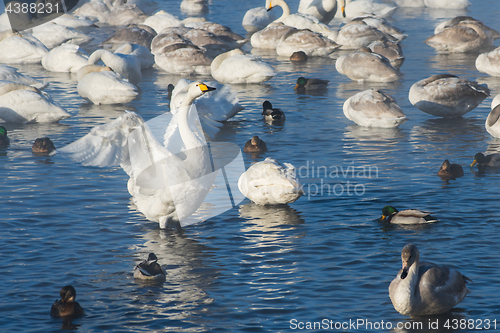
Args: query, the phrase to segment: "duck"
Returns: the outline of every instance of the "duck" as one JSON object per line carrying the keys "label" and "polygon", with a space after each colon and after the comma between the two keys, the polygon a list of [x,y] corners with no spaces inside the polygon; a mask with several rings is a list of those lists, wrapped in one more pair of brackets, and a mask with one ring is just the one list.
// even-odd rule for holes
{"label": "duck", "polygon": [[273,8],[278,6],[282,8],[283,12],[281,16],[273,22],[281,22],[286,25],[293,27],[297,29],[308,29],[312,31],[320,34],[327,38],[331,39],[333,41],[337,37],[337,32],[333,30],[327,25],[322,23],[315,17],[311,15],[303,14],[299,13],[291,14],[290,9],[288,5],[285,0],[266,0],[266,6],[267,10],[271,10]]}
{"label": "duck", "polygon": [[500,47],[499,47],[489,52],[479,54],[475,61],[475,65],[478,71],[485,73],[491,76],[500,76]]}
{"label": "duck", "polygon": [[54,302],[52,306],[50,311],[50,315],[55,318],[62,318],[66,321],[70,321],[75,318],[83,316],[85,314],[84,310],[76,300],[76,291],[74,287],[70,285],[68,285],[61,288],[60,293],[61,299]]}
{"label": "duck", "polygon": [[306,53],[302,51],[298,51],[293,53],[292,54],[290,57],[290,61],[298,62],[302,62],[307,61],[308,58]]}
{"label": "duck", "polygon": [[381,220],[389,223],[396,224],[422,224],[438,222],[436,218],[430,215],[431,213],[417,209],[408,209],[399,211],[391,205],[387,205],[383,207]]}
{"label": "duck", "polygon": [[280,56],[289,57],[298,50],[303,51],[308,56],[315,56],[330,57],[335,51],[341,47],[340,45],[318,33],[311,31],[308,29],[297,29],[293,28],[284,34],[276,46],[276,53]]}
{"label": "duck", "polygon": [[449,162],[450,161],[446,159],[442,164],[437,174],[440,177],[445,180],[459,178],[457,177],[461,177],[465,174],[464,173],[462,166],[458,164],[453,164]]}
{"label": "duck", "polygon": [[4,147],[10,144],[10,140],[7,135],[7,129],[3,126],[0,125],[0,147]]}
{"label": "duck", "polygon": [[56,148],[53,142],[47,137],[43,137],[45,138],[37,138],[34,142],[32,146],[32,153],[36,155],[43,156],[47,156],[49,155],[56,150]]}
{"label": "duck", "polygon": [[50,84],[48,83],[37,80],[32,77],[23,74],[18,72],[16,68],[6,65],[0,64],[0,81],[8,81],[32,86],[40,90],[44,89]]}
{"label": "duck", "polygon": [[164,269],[157,263],[158,259],[154,253],[149,253],[148,258],[137,265],[135,267],[133,272],[134,278],[148,280],[152,280],[161,281],[166,279],[166,273]]}
{"label": "duck", "polygon": [[[169,142],[160,143],[152,130],[137,113],[128,111],[110,122],[93,128],[88,134],[74,142],[57,150],[62,155],[86,166],[110,167],[120,165],[129,177],[127,187],[137,210],[143,214],[148,220],[158,223],[161,229],[165,229],[173,225],[182,227],[191,223],[188,219],[200,206],[211,189],[217,173],[212,172],[210,157],[207,150],[202,148],[207,145],[203,133],[196,125],[196,109],[192,107],[196,98],[216,89],[198,81],[188,85],[186,95],[176,115],[177,119],[176,126],[180,135],[173,138],[175,144],[183,149],[169,150]],[[169,124],[159,122],[172,119],[169,112],[155,118],[151,125],[167,134]],[[148,171],[161,171],[153,175]],[[168,174],[168,179],[162,177]],[[174,186],[175,191],[170,189]]]}
{"label": "duck", "polygon": [[245,143],[244,147],[243,152],[248,153],[262,153],[267,151],[267,147],[266,143],[257,136],[253,136],[250,140]]}
{"label": "duck", "polygon": [[389,295],[395,310],[404,315],[414,317],[414,316],[435,315],[446,313],[463,300],[470,291],[466,284],[472,281],[458,271],[445,265],[438,265],[428,262],[420,262],[419,251],[416,245],[410,243],[405,245],[401,251],[402,267],[394,278],[389,287]]}
{"label": "duck", "polygon": [[345,18],[346,17],[345,10],[345,0],[301,0],[299,4],[298,11],[299,13],[312,15],[318,19],[322,23],[328,25],[338,11],[338,7],[340,7],[342,16]]}
{"label": "duck", "polygon": [[229,83],[233,84],[244,83],[261,83],[269,80],[275,76],[276,72],[272,66],[261,60],[260,56],[246,55],[239,49],[235,49],[228,52],[222,53],[213,60],[210,67],[212,77],[221,83]]}
{"label": "duck", "polygon": [[120,104],[127,103],[135,99],[138,95],[138,90],[136,86],[126,80],[120,75],[107,66],[91,65],[85,65],[77,73],[77,78],[78,82],[77,87],[78,94],[83,98],[97,105],[102,104]]}
{"label": "duck", "polygon": [[55,123],[71,116],[60,104],[55,101],[47,94],[34,87],[18,83],[7,81],[0,81],[0,117],[4,122],[25,124],[28,123]]}
{"label": "duck", "polygon": [[494,137],[499,138],[500,138],[500,121],[499,123],[500,115],[500,94],[493,99],[491,107],[492,108],[487,118],[485,123],[485,127],[488,133]]}
{"label": "duck", "polygon": [[339,73],[345,75],[351,79],[360,82],[364,81],[377,82],[391,82],[399,80],[401,76],[398,70],[392,66],[389,60],[385,57],[377,53],[373,53],[370,49],[363,47],[357,51],[347,54],[339,56],[336,61],[335,66]]}
{"label": "duck", "polygon": [[0,32],[0,63],[5,64],[40,64],[42,56],[49,52],[49,50],[43,43],[33,36],[27,33],[20,34],[16,32],[12,32],[10,29],[6,31]]}
{"label": "duck", "polygon": [[490,91],[487,86],[478,84],[476,81],[470,81],[451,74],[438,74],[414,83],[409,90],[409,99],[412,104],[423,112],[439,117],[449,118],[462,116],[477,107],[485,98],[490,96]]}
{"label": "duck", "polygon": [[326,90],[328,85],[330,81],[322,79],[315,78],[311,78],[299,77],[296,82],[294,89],[298,92],[317,91]]}
{"label": "duck", "polygon": [[88,55],[86,51],[77,45],[69,43],[65,43],[52,49],[46,54],[43,56],[41,61],[42,65],[46,70],[54,72],[64,72],[77,73],[81,67],[87,65],[88,61]]}
{"label": "duck", "polygon": [[434,8],[455,9],[464,9],[469,6],[470,6],[471,3],[467,0],[424,0],[424,2],[427,7]]}
{"label": "duck", "polygon": [[141,70],[141,63],[138,57],[130,54],[114,53],[108,50],[102,49],[98,49],[91,54],[88,59],[88,64],[94,65],[101,61],[107,66],[111,68],[115,72],[119,74],[128,81],[136,86],[139,83],[142,77]]}
{"label": "duck", "polygon": [[265,101],[263,104],[263,113],[262,111],[263,118],[266,123],[273,124],[283,124],[286,119],[286,117],[284,113],[281,109],[277,108],[273,108],[271,103],[269,101]]}
{"label": "duck", "polygon": [[395,100],[391,96],[380,90],[372,89],[367,90],[356,94],[346,100],[343,106],[344,115],[350,120],[361,126],[367,127],[390,128],[395,128],[407,121],[407,118],[401,108],[397,105]]}
{"label": "duck", "polygon": [[281,164],[276,160],[268,157],[264,160],[254,164],[241,175],[238,181],[238,187],[241,193],[257,205],[276,205],[292,203],[299,199],[304,192],[299,179],[296,174],[294,165],[287,163]]}
{"label": "duck", "polygon": [[484,155],[485,154],[479,152],[475,154],[474,159],[471,165],[470,164],[471,167],[477,164],[479,168],[490,167],[500,167],[500,154],[494,153],[496,154]]}
{"label": "duck", "polygon": [[261,30],[268,26],[269,24],[277,19],[276,15],[273,11],[269,11],[264,7],[255,7],[257,8],[252,8],[247,11],[244,16],[242,21],[242,25],[245,30],[249,33],[253,33],[257,31]]}
{"label": "duck", "polygon": [[461,20],[457,24],[446,27],[441,31],[426,39],[424,42],[435,49],[438,53],[453,53],[476,52],[492,46],[494,40],[498,37],[491,31],[492,29],[485,27],[482,22],[475,20]]}

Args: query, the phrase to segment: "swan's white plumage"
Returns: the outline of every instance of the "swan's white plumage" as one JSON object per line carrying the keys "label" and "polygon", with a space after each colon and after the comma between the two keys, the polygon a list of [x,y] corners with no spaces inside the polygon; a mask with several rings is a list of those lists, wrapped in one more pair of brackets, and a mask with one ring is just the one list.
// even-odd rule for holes
{"label": "swan's white plumage", "polygon": [[498,94],[493,100],[491,106],[491,110],[486,120],[485,125],[486,130],[490,133],[493,137],[500,138],[500,94]]}
{"label": "swan's white plumage", "polygon": [[287,33],[296,28],[285,25],[281,22],[273,22],[263,29],[252,34],[250,41],[252,47],[257,48],[267,49],[271,49],[275,50],[282,37]]}
{"label": "swan's white plumage", "polygon": [[142,77],[141,70],[141,63],[138,57],[134,55],[130,54],[114,53],[108,50],[100,49],[95,51],[89,56],[88,60],[88,64],[97,64],[100,60],[106,65],[122,76],[132,84],[138,84]]}
{"label": "swan's white plumage", "polygon": [[49,52],[48,48],[36,38],[29,34],[25,33],[22,36],[18,34],[12,33],[11,30],[0,33],[0,63],[7,64],[31,64],[40,63],[42,56]]}
{"label": "swan's white plumage", "polygon": [[114,72],[108,67],[93,65],[86,65],[79,70],[77,74],[78,81],[77,90],[80,96],[90,101],[95,104],[115,104],[128,103],[137,97],[138,91],[136,87],[125,79],[120,75]]}
{"label": "swan's white plumage", "polygon": [[386,34],[362,21],[352,21],[342,27],[338,33],[336,40],[337,43],[341,45],[341,49],[349,50],[353,49],[357,49],[367,46],[374,41],[389,38]]}
{"label": "swan's white plumage", "polygon": [[65,43],[52,49],[46,54],[42,58],[41,62],[43,67],[49,71],[58,72],[67,72],[76,73],[83,66],[87,65],[88,59],[88,54],[81,48],[78,45]]}
{"label": "swan's white plumage", "polygon": [[53,123],[71,116],[65,110],[47,94],[33,87],[27,85],[6,81],[0,81],[0,119],[6,122],[21,123]]}
{"label": "swan's white plumage", "polygon": [[266,7],[258,7],[250,9],[246,12],[244,16],[242,21],[242,25],[245,30],[251,33],[263,29],[271,23],[277,19],[275,12],[271,11],[267,11]]}
{"label": "swan's white plumage", "polygon": [[159,35],[162,30],[168,28],[175,27],[179,27],[183,25],[179,18],[163,10],[160,10],[153,15],[148,18],[142,23],[153,28]]}
{"label": "swan's white plumage", "polygon": [[9,81],[26,85],[29,85],[41,90],[47,87],[48,83],[41,82],[33,78],[22,74],[18,72],[16,68],[9,66],[0,64],[0,80],[5,81]]}
{"label": "swan's white plumage", "polygon": [[499,47],[490,52],[480,54],[476,59],[475,64],[478,71],[485,73],[491,76],[500,76],[500,47]]}
{"label": "swan's white plumage", "polygon": [[145,69],[150,68],[154,65],[155,61],[154,60],[154,56],[149,50],[149,49],[141,45],[129,43],[124,43],[116,49],[114,53],[126,54],[136,56],[140,63],[141,69]]}
{"label": "swan's white plumage", "polygon": [[261,83],[269,80],[276,75],[274,68],[270,65],[263,61],[259,57],[251,55],[245,55],[240,49],[236,49],[217,56],[211,63],[211,74],[219,83]]}
{"label": "swan's white plumage", "polygon": [[379,90],[370,89],[356,94],[347,99],[343,106],[344,115],[350,120],[361,126],[368,127],[391,128],[397,127],[406,121],[407,119],[401,108],[397,105],[395,100],[387,94]]}
{"label": "swan's white plumage", "polygon": [[424,0],[424,2],[427,7],[434,8],[456,9],[463,9],[467,7],[471,4],[468,0]]}
{"label": "swan's white plumage", "polygon": [[301,0],[299,4],[298,11],[299,13],[312,15],[317,18],[320,22],[325,24],[329,24],[334,17],[338,9],[339,5],[337,0]]}
{"label": "swan's white plumage", "polygon": [[263,161],[256,163],[240,176],[238,183],[238,188],[243,195],[255,203],[261,205],[274,205],[291,203],[299,199],[303,192],[300,181],[296,175],[294,166],[289,163],[284,163],[284,167],[273,159],[269,157]]}
{"label": "swan's white plumage", "polygon": [[[187,95],[181,107],[178,125],[181,138],[186,149],[181,155],[175,155],[181,151],[172,151],[161,145],[149,127],[140,116],[132,112],[128,112],[108,124],[97,126],[90,133],[73,143],[58,150],[74,160],[86,165],[104,166],[120,165],[130,177],[127,186],[137,208],[141,212],[150,220],[159,222],[161,228],[165,228],[170,221],[176,221],[183,225],[183,219],[189,216],[197,210],[210,190],[216,175],[210,171],[210,160],[206,151],[204,138],[197,137],[191,128],[193,124],[189,122],[188,113],[192,111],[191,107],[194,99],[202,95],[205,91],[198,81],[189,86]],[[163,129],[169,124],[164,122]]]}
{"label": "swan's white plumage", "polygon": [[398,80],[400,77],[399,71],[393,67],[388,59],[379,54],[360,50],[349,54],[340,56],[336,61],[335,66],[339,73],[347,76],[351,79],[357,81],[388,82],[392,82]]}
{"label": "swan's white plumage", "polygon": [[81,45],[89,44],[88,43],[94,39],[70,27],[62,25],[57,24],[51,21],[41,25],[35,26],[32,30],[32,35],[42,42],[48,49],[51,49],[62,44],[67,42],[72,44]]}
{"label": "swan's white plumage", "polygon": [[[381,3],[370,0],[356,0],[354,1],[346,0],[345,10],[345,14],[347,18],[353,18],[362,14],[371,13],[379,17],[383,17],[384,18],[392,16],[392,15],[397,8],[397,6],[390,5],[385,3]],[[335,17],[342,18],[342,14],[338,11]]]}
{"label": "swan's white plumage", "polygon": [[295,51],[303,51],[308,56],[320,56],[325,57],[329,56],[341,46],[338,44],[318,33],[310,31],[309,29],[291,29],[282,36],[276,47],[276,53],[280,56],[290,57]]}

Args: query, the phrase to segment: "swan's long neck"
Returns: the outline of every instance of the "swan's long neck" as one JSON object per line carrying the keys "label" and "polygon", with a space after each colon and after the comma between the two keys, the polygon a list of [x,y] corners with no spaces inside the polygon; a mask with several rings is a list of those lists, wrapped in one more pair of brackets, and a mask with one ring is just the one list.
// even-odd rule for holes
{"label": "swan's long neck", "polygon": [[287,3],[283,0],[266,0],[266,8],[274,7],[275,6],[279,6],[282,8],[283,12],[282,16],[276,20],[274,21],[277,22],[282,22],[285,18],[291,14],[290,8],[289,7]]}
{"label": "swan's long neck", "polygon": [[399,307],[398,312],[409,315],[410,313],[414,312],[415,308],[420,302],[420,295],[418,287],[419,281],[419,256],[417,255],[416,259],[409,269],[406,278],[400,280],[398,288],[397,302]]}
{"label": "swan's long neck", "polygon": [[[192,149],[202,146],[206,143],[200,139],[193,131],[190,126],[189,119],[189,113],[192,107],[196,97],[191,96],[188,92],[180,107],[179,114],[179,131],[185,147],[187,149]],[[197,126],[194,123],[193,126]]]}
{"label": "swan's long neck", "polygon": [[110,51],[102,49],[93,52],[88,59],[88,64],[97,64],[101,59],[105,64],[110,65],[108,64],[111,60],[114,54]]}
{"label": "swan's long neck", "polygon": [[212,73],[216,71],[219,68],[223,61],[232,56],[240,54],[245,54],[239,49],[235,49],[221,54],[214,58],[214,59],[211,64],[211,69]]}

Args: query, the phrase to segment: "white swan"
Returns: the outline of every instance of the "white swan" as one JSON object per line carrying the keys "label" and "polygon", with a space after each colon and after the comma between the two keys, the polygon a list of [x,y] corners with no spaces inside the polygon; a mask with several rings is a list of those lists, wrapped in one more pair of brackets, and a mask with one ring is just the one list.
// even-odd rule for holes
{"label": "white swan", "polygon": [[[210,156],[204,148],[206,143],[189,119],[189,113],[193,112],[191,107],[195,99],[213,89],[200,82],[195,82],[190,85],[179,114],[178,126],[182,143],[185,148],[182,155],[174,155],[180,151],[170,151],[159,143],[148,126],[139,115],[129,112],[109,123],[95,127],[90,133],[73,143],[58,150],[68,154],[70,158],[85,165],[105,166],[120,165],[129,176],[128,189],[138,210],[144,214],[148,220],[159,222],[160,228],[164,228],[171,222],[179,222],[183,226],[183,220],[197,210],[210,190],[214,178],[211,172]],[[156,176],[147,172],[155,170],[159,173]]]}
{"label": "white swan", "polygon": [[[391,5],[383,3],[379,3],[372,0],[357,0],[353,1],[349,0],[344,0],[346,1],[345,8],[345,16],[343,17],[352,18],[364,14],[371,13],[379,17],[385,18],[391,16],[398,7]],[[336,18],[342,18],[341,13],[337,11]]]}
{"label": "white swan", "polygon": [[261,83],[269,80],[274,77],[276,73],[273,67],[260,59],[258,56],[246,55],[239,49],[234,49],[234,50],[221,54],[214,59],[211,64],[211,74],[219,83]]}
{"label": "white swan", "polygon": [[447,312],[463,300],[470,292],[465,283],[472,281],[456,270],[443,265],[438,265],[428,262],[420,262],[418,247],[412,244],[408,244],[403,247],[401,254],[402,264],[402,268],[389,286],[389,295],[395,309],[401,314],[411,316],[434,315],[441,314]]}
{"label": "white swan", "polygon": [[[320,22],[325,24],[329,24],[336,14],[339,6],[343,17],[346,17],[345,12],[345,0],[305,0],[301,0],[299,4],[298,11],[299,13],[308,14],[313,16],[317,18]],[[338,2],[340,1],[340,5]]]}
{"label": "white swan", "polygon": [[48,22],[41,25],[35,26],[32,30],[32,35],[42,42],[48,49],[51,49],[62,44],[67,42],[78,45],[83,45],[87,44],[93,40],[93,38],[86,35],[73,29],[73,28],[62,25],[57,24],[53,22]]}
{"label": "white swan", "polygon": [[343,106],[344,115],[350,120],[361,126],[368,127],[391,128],[397,127],[408,120],[400,107],[397,105],[395,100],[389,95],[379,90],[370,89],[356,94],[347,99]]}
{"label": "white swan", "polygon": [[23,36],[18,33],[14,33],[10,30],[6,31],[0,33],[0,63],[7,64],[31,64],[40,63],[42,56],[49,52],[48,48],[36,38],[26,33]]}
{"label": "white swan", "polygon": [[99,0],[91,0],[85,3],[81,6],[73,11],[73,14],[77,16],[81,16],[93,18],[97,19],[100,23],[107,23],[107,19],[111,10],[103,1]]}
{"label": "white swan", "polygon": [[339,31],[336,40],[337,43],[341,45],[341,49],[348,50],[357,49],[368,46],[372,42],[378,40],[382,40],[386,39],[393,40],[392,37],[384,33],[376,28],[369,25],[365,22],[361,20],[355,20],[357,21],[352,21],[343,26]]}
{"label": "white swan", "polygon": [[67,112],[47,94],[31,86],[7,81],[0,81],[0,119],[6,122],[21,123],[54,123],[72,116]]}
{"label": "white swan", "polygon": [[110,68],[106,66],[90,65],[86,65],[79,70],[77,74],[78,83],[77,88],[78,94],[85,99],[90,101],[95,104],[115,104],[128,103],[137,97],[138,91],[136,87],[125,79],[120,75],[116,73]]}
{"label": "white swan", "polygon": [[282,15],[276,20],[273,22],[281,22],[286,25],[294,27],[298,29],[308,29],[312,31],[317,32],[334,41],[338,32],[332,30],[331,28],[326,25],[322,23],[315,17],[311,15],[301,14],[302,13],[291,14],[290,9],[287,3],[283,0],[266,0],[266,8],[269,10],[277,6],[281,7],[283,11]]}
{"label": "white swan", "polygon": [[88,60],[88,64],[96,64],[101,60],[105,65],[109,67],[129,81],[130,83],[135,84],[139,83],[142,77],[141,70],[141,63],[137,56],[133,55],[118,53],[114,53],[108,50],[100,49],[95,51],[89,56]]}
{"label": "white swan", "polygon": [[[474,52],[491,46],[494,40],[499,37],[498,32],[486,26],[481,22],[473,19],[471,20],[460,20],[457,24],[446,27],[441,31],[426,39],[424,42],[438,51],[442,53],[465,52]],[[439,26],[435,29],[439,31]]]}
{"label": "white swan", "polygon": [[49,83],[42,82],[35,79],[29,76],[24,75],[18,72],[16,68],[1,64],[0,65],[0,80],[5,81],[9,81],[26,85],[30,85],[40,90],[42,90],[47,87]]}
{"label": "white swan", "polygon": [[276,53],[280,56],[290,57],[295,51],[303,51],[308,56],[317,56],[328,57],[336,50],[341,47],[340,45],[318,33],[311,31],[308,29],[292,29],[284,34],[281,38],[276,47]]}
{"label": "white swan", "polygon": [[52,49],[46,54],[42,58],[41,62],[43,67],[49,71],[58,72],[67,72],[76,73],[83,66],[87,65],[88,59],[88,54],[81,48],[78,45],[66,43]]}
{"label": "white swan", "polygon": [[395,4],[399,6],[400,7],[406,7],[417,8],[424,7],[426,6],[424,0],[393,0]]}
{"label": "white swan", "polygon": [[128,0],[125,2],[129,5],[135,5],[143,12],[148,15],[151,15],[159,9],[159,3],[155,1],[151,0]]}
{"label": "white swan", "polygon": [[432,8],[436,8],[455,9],[463,9],[467,7],[472,4],[467,0],[424,0],[426,6]]}
{"label": "white swan", "polygon": [[80,17],[66,13],[58,17],[51,21],[59,25],[66,26],[74,29],[78,31],[87,31],[90,29],[98,27],[94,24],[94,20],[91,20],[85,17]]}
{"label": "white swan", "polygon": [[141,69],[145,69],[150,68],[154,65],[155,61],[154,60],[154,56],[149,49],[141,45],[129,43],[125,43],[116,49],[114,53],[126,54],[136,56],[140,63]]}
{"label": "white swan", "polygon": [[412,85],[409,92],[409,99],[412,104],[422,111],[435,116],[442,117],[460,117],[478,106],[484,99],[490,95],[490,91],[485,85],[480,85],[475,81],[471,81],[449,74],[435,75],[417,82]]}
{"label": "white swan", "polygon": [[300,181],[296,176],[295,167],[289,163],[284,163],[284,167],[273,159],[269,157],[263,161],[256,163],[240,176],[238,183],[238,188],[243,195],[258,205],[271,205],[286,204],[294,202],[304,193]]}
{"label": "white swan", "polygon": [[150,16],[142,24],[149,26],[156,31],[157,34],[160,34],[162,30],[172,27],[178,27],[183,26],[182,22],[178,17],[167,12],[163,10],[161,10]]}
{"label": "white swan", "polygon": [[[222,122],[226,121],[245,108],[239,102],[237,95],[232,89],[230,85],[224,85],[214,82],[210,82],[210,86],[215,87],[217,90],[205,94],[198,98],[194,102],[203,131],[213,138],[216,135],[222,126]],[[171,96],[170,110],[174,117],[171,122],[172,123],[177,119],[175,116],[179,111],[181,106],[187,95],[190,84],[194,82],[184,79],[180,79],[176,84]],[[166,131],[164,141],[171,141],[170,137],[175,134],[171,130],[179,130],[173,126],[169,126],[169,130]]]}
{"label": "white swan", "polygon": [[251,33],[258,31],[264,28],[277,19],[276,15],[273,11],[269,11],[264,7],[258,7],[250,9],[246,12],[243,18],[242,23],[243,28],[248,32]]}
{"label": "white swan", "polygon": [[485,127],[488,133],[492,135],[493,137],[500,138],[500,94],[498,94],[493,100],[491,106],[491,111],[488,116],[485,123]]}
{"label": "white swan", "polygon": [[491,76],[500,76],[500,47],[499,47],[490,52],[480,54],[476,59],[475,64],[478,71],[485,73]]}
{"label": "white swan", "polygon": [[180,6],[180,10],[190,15],[194,15],[206,12],[208,11],[208,5],[207,0],[182,0]]}
{"label": "white swan", "polygon": [[398,70],[393,67],[388,59],[381,55],[376,53],[372,53],[368,48],[363,48],[358,51],[353,52],[349,54],[340,56],[336,61],[335,66],[339,73],[348,76],[351,80],[360,81],[385,82],[392,82],[400,79],[400,74]]}

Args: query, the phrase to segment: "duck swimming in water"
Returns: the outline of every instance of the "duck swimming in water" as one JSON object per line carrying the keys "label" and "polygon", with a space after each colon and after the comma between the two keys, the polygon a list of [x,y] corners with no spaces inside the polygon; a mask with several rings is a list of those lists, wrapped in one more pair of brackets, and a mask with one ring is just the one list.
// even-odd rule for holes
{"label": "duck swimming in water", "polygon": [[266,143],[257,136],[253,136],[251,140],[247,141],[244,147],[243,151],[247,153],[259,153],[266,152],[267,148]]}
{"label": "duck swimming in water", "polygon": [[56,318],[62,318],[66,321],[70,321],[76,317],[80,317],[84,315],[84,310],[77,301],[75,301],[76,296],[76,292],[73,286],[69,285],[63,287],[60,291],[60,295],[61,299],[55,301],[51,308],[50,315]]}
{"label": "duck swimming in water", "polygon": [[388,205],[383,207],[381,220],[384,220],[392,224],[420,224],[437,222],[438,221],[435,217],[431,216],[429,212],[427,212],[417,209],[407,209],[402,211],[398,211],[395,207]]}
{"label": "duck swimming in water", "polygon": [[462,177],[464,174],[462,166],[455,164],[450,163],[449,160],[446,159],[443,163],[439,170],[437,174],[440,177],[444,180],[454,179],[460,177]]}
{"label": "duck swimming in water", "polygon": [[265,122],[267,123],[274,124],[281,124],[285,122],[286,117],[284,113],[281,109],[277,108],[273,108],[271,103],[269,101],[265,101],[263,104],[263,110],[262,114]]}
{"label": "duck swimming in water", "polygon": [[9,145],[10,141],[8,137],[7,136],[7,130],[4,126],[0,126],[0,147],[6,146]]}
{"label": "duck swimming in water", "polygon": [[160,281],[166,279],[166,274],[163,268],[157,263],[158,259],[154,253],[150,253],[147,259],[138,264],[134,269],[134,277],[140,279],[151,280],[155,280]]}
{"label": "duck swimming in water", "polygon": [[56,150],[55,146],[51,140],[47,137],[43,137],[45,138],[37,138],[33,144],[32,146],[32,150],[33,154],[38,155],[48,155],[52,152]]}

